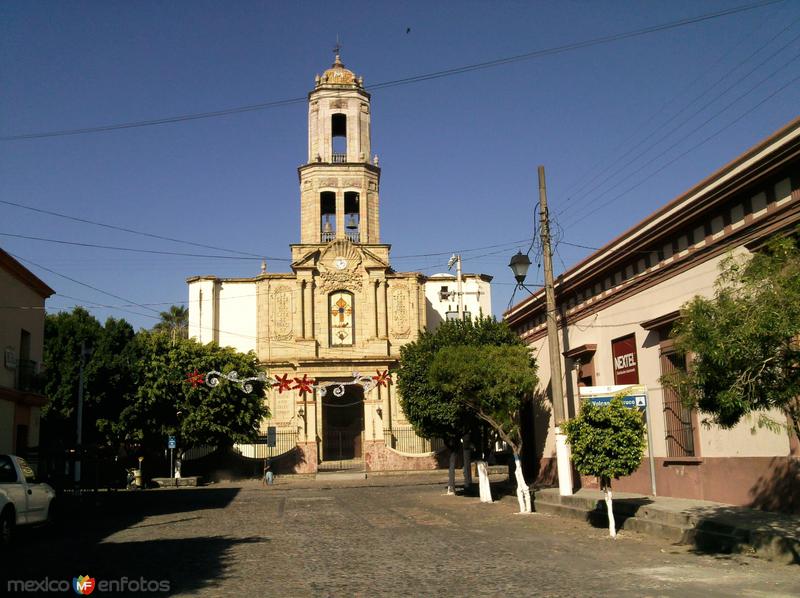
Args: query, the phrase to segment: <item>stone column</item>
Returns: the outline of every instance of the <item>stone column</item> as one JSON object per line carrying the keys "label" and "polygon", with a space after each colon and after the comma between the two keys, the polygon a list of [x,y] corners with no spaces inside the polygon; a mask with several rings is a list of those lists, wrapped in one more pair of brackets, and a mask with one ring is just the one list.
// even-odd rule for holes
{"label": "stone column", "polygon": [[297,277],[293,305],[293,311],[292,315],[294,336],[296,338],[303,338],[303,280]]}
{"label": "stone column", "polygon": [[387,309],[387,280],[379,280],[377,286],[377,302],[378,306],[377,313],[377,318],[378,338],[388,338],[387,326],[388,318]]}
{"label": "stone column", "polygon": [[304,319],[305,323],[304,328],[304,338],[311,339],[315,338],[313,314],[314,312],[313,303],[314,299],[313,290],[314,284],[313,279],[306,279],[304,287]]}
{"label": "stone column", "polygon": [[375,280],[370,280],[370,287],[368,292],[369,312],[369,324],[370,338],[374,339],[378,338],[378,313],[377,292],[379,281]]}
{"label": "stone column", "polygon": [[345,209],[344,200],[344,192],[339,189],[336,193],[336,238],[338,239],[345,238],[345,222],[344,207]]}

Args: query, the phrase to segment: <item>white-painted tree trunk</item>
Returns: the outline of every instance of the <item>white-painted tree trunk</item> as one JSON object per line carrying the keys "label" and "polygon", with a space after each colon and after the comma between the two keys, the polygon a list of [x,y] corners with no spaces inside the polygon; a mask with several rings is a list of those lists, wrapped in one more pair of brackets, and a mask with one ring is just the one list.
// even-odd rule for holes
{"label": "white-painted tree trunk", "polygon": [[514,454],[515,476],[517,484],[517,496],[521,513],[532,513],[530,491],[523,474],[520,458],[518,454]]}
{"label": "white-painted tree trunk", "polygon": [[455,495],[455,474],[456,454],[455,450],[451,450],[449,460],[448,484],[447,491],[447,495]]}
{"label": "white-painted tree trunk", "polygon": [[491,503],[493,502],[491,494],[490,482],[489,482],[487,465],[486,461],[480,460],[476,462],[479,479],[480,502]]}
{"label": "white-painted tree trunk", "polygon": [[611,537],[616,538],[615,518],[613,513],[612,492],[610,483],[604,486],[605,496],[605,502],[607,510],[608,515],[609,531]]}
{"label": "white-painted tree trunk", "polygon": [[469,437],[469,433],[462,438],[463,454],[463,471],[465,492],[469,492],[472,486],[471,463],[471,451]]}

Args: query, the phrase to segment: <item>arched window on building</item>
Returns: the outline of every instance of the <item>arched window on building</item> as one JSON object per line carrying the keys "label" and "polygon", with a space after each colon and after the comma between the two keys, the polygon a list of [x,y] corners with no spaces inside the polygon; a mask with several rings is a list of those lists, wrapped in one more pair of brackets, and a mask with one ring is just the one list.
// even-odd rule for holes
{"label": "arched window on building", "polygon": [[347,162],[347,118],[345,114],[337,113],[331,116],[332,159],[332,163],[343,163]]}
{"label": "arched window on building", "polygon": [[353,243],[360,243],[360,221],[359,198],[359,192],[349,191],[344,193],[345,230],[346,235]]}
{"label": "arched window on building", "polygon": [[355,334],[354,327],[355,320],[354,311],[354,298],[353,293],[341,290],[332,292],[329,296],[329,335],[331,347],[346,346],[353,346]]}
{"label": "arched window on building", "polygon": [[320,192],[320,209],[321,219],[320,223],[321,239],[322,242],[328,242],[334,240],[336,236],[336,196],[335,192],[328,191]]}

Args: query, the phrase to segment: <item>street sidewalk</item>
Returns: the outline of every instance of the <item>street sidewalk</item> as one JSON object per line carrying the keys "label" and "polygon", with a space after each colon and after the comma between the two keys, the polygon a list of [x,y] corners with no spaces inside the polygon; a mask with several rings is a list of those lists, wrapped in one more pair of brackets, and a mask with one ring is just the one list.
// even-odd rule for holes
{"label": "street sidewalk", "polygon": [[[676,543],[693,545],[702,552],[735,552],[752,553],[774,561],[800,564],[800,516],[764,511],[708,501],[663,497],[653,497],[629,493],[613,492],[613,508],[618,530],[634,531],[653,535]],[[580,519],[599,527],[608,527],[603,491],[583,488],[571,496],[560,496],[558,488],[548,488],[535,491],[535,511]]]}

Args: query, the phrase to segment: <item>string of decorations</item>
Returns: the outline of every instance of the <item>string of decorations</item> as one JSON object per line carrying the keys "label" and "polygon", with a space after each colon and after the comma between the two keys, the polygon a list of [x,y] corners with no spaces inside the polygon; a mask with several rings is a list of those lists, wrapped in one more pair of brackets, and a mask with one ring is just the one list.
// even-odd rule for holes
{"label": "string of decorations", "polygon": [[236,370],[225,374],[214,369],[203,375],[197,369],[187,375],[186,382],[195,388],[204,384],[212,388],[218,386],[223,379],[239,385],[243,392],[249,394],[253,392],[253,382],[259,382],[277,390],[280,395],[285,391],[297,390],[301,396],[319,391],[319,397],[325,397],[331,387],[332,394],[337,397],[342,397],[346,391],[345,386],[361,385],[365,393],[379,386],[387,386],[390,382],[390,376],[388,370],[381,371],[377,370],[375,376],[363,375],[358,372],[353,372],[353,381],[330,381],[318,382],[306,374],[301,378],[296,377],[290,378],[288,373],[281,376],[270,376],[263,372],[255,376],[240,378]]}

